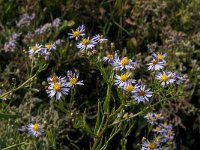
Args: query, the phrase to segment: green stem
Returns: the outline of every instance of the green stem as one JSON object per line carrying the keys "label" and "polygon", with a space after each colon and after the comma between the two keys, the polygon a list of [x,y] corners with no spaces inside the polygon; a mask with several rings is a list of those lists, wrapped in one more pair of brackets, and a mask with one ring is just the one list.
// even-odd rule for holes
{"label": "green stem", "polygon": [[108,127],[108,125],[110,120],[110,116],[108,116],[106,120],[105,124],[103,128],[99,134],[99,136],[98,134],[96,139],[95,137],[95,140],[91,150],[96,150],[96,148],[100,140],[104,134]]}
{"label": "green stem", "polygon": [[22,88],[27,85],[27,84],[32,82],[35,77],[43,70],[45,70],[43,69],[47,66],[45,65],[44,67],[40,69],[30,78],[16,88],[13,89],[1,95],[0,94],[0,98],[7,96],[7,95],[16,91]]}

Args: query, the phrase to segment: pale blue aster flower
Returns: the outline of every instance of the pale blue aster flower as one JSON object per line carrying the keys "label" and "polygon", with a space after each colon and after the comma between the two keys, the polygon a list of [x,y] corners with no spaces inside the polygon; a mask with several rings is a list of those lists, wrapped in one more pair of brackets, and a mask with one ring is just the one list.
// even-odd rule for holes
{"label": "pale blue aster flower", "polygon": [[52,25],[54,27],[59,27],[59,26],[61,23],[61,19],[59,18],[57,18],[53,20]]}
{"label": "pale blue aster flower", "polygon": [[130,77],[130,74],[128,73],[123,73],[125,74],[122,73],[121,75],[117,75],[116,73],[115,77],[115,81],[114,82],[116,83],[113,83],[119,87],[117,88],[123,88],[128,84],[135,84],[136,82],[136,80],[128,78]]}
{"label": "pale blue aster flower", "polygon": [[54,43],[47,43],[46,45],[45,43],[45,48],[47,51],[51,51],[56,50],[56,44]]}
{"label": "pale blue aster flower", "polygon": [[161,148],[159,148],[160,145],[154,141],[150,142],[147,140],[145,140],[142,144],[142,149],[140,150],[161,150]]}
{"label": "pale blue aster flower", "polygon": [[153,58],[159,61],[167,62],[164,60],[166,56],[166,53],[153,53],[152,56]]}
{"label": "pale blue aster flower", "polygon": [[136,62],[132,62],[134,61],[130,59],[127,58],[129,57],[124,57],[121,59],[119,59],[119,58],[116,54],[115,58],[111,64],[114,68],[114,70],[123,70],[124,69],[129,70],[135,68]]}
{"label": "pale blue aster flower", "polygon": [[104,62],[107,62],[112,63],[113,61],[113,55],[112,54],[108,54],[102,58],[103,63]]}
{"label": "pale blue aster flower", "polygon": [[92,39],[96,42],[98,43],[102,43],[103,42],[108,40],[104,38],[103,39],[103,35],[96,34]]}
{"label": "pale blue aster flower", "polygon": [[62,82],[57,82],[49,83],[48,89],[47,92],[49,97],[51,98],[55,96],[57,101],[58,100],[60,99],[62,95],[68,95],[69,87],[69,86],[65,80],[64,82],[60,81]]}
{"label": "pale blue aster flower", "polygon": [[138,85],[132,92],[132,98],[135,99],[138,103],[143,102],[143,103],[150,100],[148,99],[151,97],[152,97],[153,92],[151,92],[149,88],[148,90],[145,85]]}
{"label": "pale blue aster flower", "polygon": [[69,82],[68,83],[69,87],[75,88],[73,87],[76,85],[84,85],[83,82],[83,80],[78,81],[80,80],[78,80],[79,75],[74,73],[70,70],[68,72],[67,70],[67,75]]}
{"label": "pale blue aster flower", "polygon": [[96,42],[88,37],[89,38],[83,38],[82,41],[77,44],[77,48],[78,48],[82,51],[86,50],[87,49],[92,49],[96,44]]}
{"label": "pale blue aster flower", "polygon": [[71,38],[76,38],[74,39],[78,40],[78,38],[85,35],[84,31],[85,33],[85,26],[84,25],[80,25],[75,31],[73,30],[72,29],[72,33],[68,33],[70,39]]}
{"label": "pale blue aster flower", "polygon": [[155,59],[153,59],[150,63],[146,64],[148,65],[148,70],[152,71],[156,71],[161,70],[166,66],[166,62],[162,61],[159,61]]}
{"label": "pale blue aster flower", "polygon": [[172,72],[168,71],[164,71],[162,72],[161,72],[156,75],[156,79],[161,81],[161,85],[164,86],[171,83],[175,82],[175,79],[172,78]]}
{"label": "pale blue aster flower", "polygon": [[44,131],[43,126],[42,124],[36,123],[32,124],[32,123],[28,125],[27,128],[29,134],[34,136],[37,137],[43,134]]}
{"label": "pale blue aster flower", "polygon": [[39,53],[42,49],[42,45],[39,45],[37,42],[36,45],[31,47],[29,47],[29,54],[31,55]]}

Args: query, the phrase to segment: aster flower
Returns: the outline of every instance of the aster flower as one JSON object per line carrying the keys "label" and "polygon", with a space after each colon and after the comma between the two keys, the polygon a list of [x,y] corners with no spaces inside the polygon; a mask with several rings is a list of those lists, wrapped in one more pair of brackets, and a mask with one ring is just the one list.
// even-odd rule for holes
{"label": "aster flower", "polygon": [[145,117],[144,115],[145,120],[146,118],[148,122],[152,124],[158,124],[158,121],[163,120],[161,119],[165,119],[164,118],[161,113],[148,113]]}
{"label": "aster flower", "polygon": [[148,99],[151,97],[152,97],[153,92],[150,91],[150,89],[146,89],[146,86],[144,85],[140,85],[136,87],[132,92],[132,98],[134,98],[138,103],[143,102],[143,103],[150,100]]}
{"label": "aster flower", "polygon": [[102,58],[103,63],[104,62],[108,62],[112,63],[113,61],[113,55],[112,54],[108,54]]}
{"label": "aster flower", "polygon": [[29,54],[31,55],[39,53],[42,49],[42,45],[40,45],[36,43],[36,45],[31,47],[29,47]]}
{"label": "aster flower", "polygon": [[172,72],[168,71],[163,71],[161,74],[161,72],[156,75],[156,79],[161,81],[161,85],[164,86],[168,84],[173,83],[175,81],[172,77]]}
{"label": "aster flower", "polygon": [[170,130],[164,130],[164,137],[168,140],[173,140],[175,136],[175,135],[174,131]]}
{"label": "aster flower", "polygon": [[[126,83],[124,87],[124,90],[128,92],[132,92],[134,90],[135,86],[131,83]],[[137,87],[137,86],[136,85],[136,87]]]}
{"label": "aster flower", "polygon": [[162,127],[163,126],[157,125],[159,126],[155,126],[157,127],[152,130],[153,131],[157,133],[162,133],[163,132]]}
{"label": "aster flower", "polygon": [[28,125],[27,128],[29,134],[34,136],[37,137],[40,135],[42,135],[44,131],[43,126],[42,124],[36,123],[32,124],[32,123]]}
{"label": "aster flower", "polygon": [[111,64],[114,68],[114,70],[123,70],[124,69],[129,70],[134,68],[134,64],[135,65],[137,64],[130,59],[127,58],[129,57],[123,57],[122,59],[118,59],[120,58],[116,55],[116,56],[112,63]]}
{"label": "aster flower", "polygon": [[184,79],[182,75],[179,73],[175,73],[177,72],[173,73],[172,74],[172,78],[175,80],[176,84],[180,84],[186,80],[187,79]]}
{"label": "aster flower", "polygon": [[72,29],[72,33],[68,33],[70,39],[71,38],[75,38],[77,40],[80,36],[84,36],[85,35],[84,31],[85,33],[85,26],[84,25],[80,25],[75,31],[73,30]]}
{"label": "aster flower", "polygon": [[103,38],[103,35],[100,35],[98,34],[96,35],[92,38],[95,42],[100,43],[101,43],[107,40],[108,39]]}
{"label": "aster flower", "polygon": [[53,75],[49,77],[48,76],[47,81],[50,83],[62,82],[66,82],[66,81],[65,77],[63,77],[59,76],[59,77],[55,75]]}
{"label": "aster flower", "polygon": [[147,140],[145,140],[142,144],[142,150],[161,150],[161,148],[159,148],[159,144],[154,141],[150,142]]}
{"label": "aster flower", "polygon": [[77,44],[77,48],[78,48],[82,51],[84,51],[86,49],[91,49],[95,46],[96,42],[92,39],[90,41],[89,37],[87,38],[83,38],[81,42]]}
{"label": "aster flower", "polygon": [[76,85],[84,85],[83,82],[83,80],[79,81],[78,80],[78,74],[76,74],[71,71],[67,71],[67,75],[69,82],[68,83],[69,87],[75,88],[73,87]]}
{"label": "aster flower", "polygon": [[60,82],[54,82],[49,84],[47,92],[50,98],[53,98],[51,97],[56,96],[56,100],[59,100],[62,95],[67,95],[69,90],[69,87],[66,81],[62,81]]}
{"label": "aster flower", "polygon": [[59,40],[56,40],[55,44],[58,46],[62,46],[65,42],[65,40],[61,39],[57,39]]}
{"label": "aster flower", "polygon": [[17,27],[25,26],[26,27],[30,26],[31,19],[32,21],[35,17],[35,13],[33,13],[33,14],[29,16],[28,14],[24,14],[17,24]]}
{"label": "aster flower", "polygon": [[152,56],[153,58],[159,61],[162,61],[167,62],[164,60],[166,56],[166,53],[153,53]]}
{"label": "aster flower", "polygon": [[166,64],[164,61],[159,61],[155,59],[153,59],[148,65],[147,63],[148,67],[148,70],[152,71],[156,70],[154,71],[160,70],[164,68]]}
{"label": "aster flower", "polygon": [[130,74],[126,73],[123,74],[123,72],[121,75],[117,75],[116,73],[115,78],[115,82],[114,80],[115,84],[116,85],[120,88],[124,88],[126,86],[124,85],[131,84],[135,84],[136,82],[136,80],[128,78],[130,77]]}
{"label": "aster flower", "polygon": [[56,44],[54,43],[49,43],[45,44],[46,51],[47,50],[49,51],[56,50]]}
{"label": "aster flower", "polygon": [[54,27],[58,27],[61,23],[61,22],[60,18],[57,18],[53,20],[52,25]]}

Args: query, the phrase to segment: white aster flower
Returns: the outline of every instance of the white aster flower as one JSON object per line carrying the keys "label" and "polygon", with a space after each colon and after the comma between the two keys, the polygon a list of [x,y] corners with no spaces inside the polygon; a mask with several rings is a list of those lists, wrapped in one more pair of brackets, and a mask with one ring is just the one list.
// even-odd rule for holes
{"label": "white aster flower", "polygon": [[103,35],[100,35],[98,34],[96,35],[92,38],[95,42],[100,43],[101,43],[107,40],[108,39],[103,38]]}
{"label": "white aster flower", "polygon": [[161,85],[164,86],[168,84],[173,83],[175,81],[172,77],[172,72],[168,71],[164,71],[162,72],[161,72],[156,75],[156,79],[161,81]]}
{"label": "white aster flower", "polygon": [[138,85],[132,92],[133,96],[132,94],[132,98],[134,98],[138,103],[143,102],[143,103],[150,100],[148,99],[151,97],[152,97],[153,92],[150,91],[150,89],[146,89],[146,86],[144,85]]}
{"label": "white aster flower", "polygon": [[82,51],[86,50],[87,49],[91,49],[95,46],[96,42],[92,39],[90,41],[89,37],[87,38],[83,38],[81,42],[78,44],[77,43],[77,48],[78,48]]}
{"label": "white aster flower", "polygon": [[49,84],[47,92],[48,93],[50,98],[53,98],[51,97],[56,96],[56,100],[59,100],[62,95],[67,95],[69,90],[69,86],[68,86],[67,82],[63,81],[65,82],[62,81],[60,82],[54,82]]}
{"label": "white aster flower", "polygon": [[116,55],[115,60],[114,58],[113,63],[110,64],[114,67],[114,70],[121,70],[125,69],[128,70],[133,69],[136,64],[137,63],[133,62],[130,58],[129,60],[128,57],[123,57],[122,59],[118,59],[120,58]]}
{"label": "white aster flower", "polygon": [[73,88],[75,85],[84,85],[83,82],[83,80],[79,81],[78,80],[78,74],[76,74],[71,71],[67,71],[67,75],[68,79],[69,80],[68,85]]}
{"label": "white aster flower", "polygon": [[38,137],[40,134],[41,136],[44,131],[43,126],[44,125],[40,124],[37,123],[33,124],[32,123],[28,125],[27,128],[29,134],[34,136],[37,137]]}
{"label": "white aster flower", "polygon": [[38,53],[42,50],[42,45],[40,45],[36,43],[36,45],[31,47],[29,47],[29,54],[32,55]]}
{"label": "white aster flower", "polygon": [[85,26],[84,25],[80,25],[75,31],[73,30],[72,29],[72,33],[68,33],[70,39],[71,38],[75,38],[77,40],[80,36],[84,36],[85,35],[84,31],[85,33]]}
{"label": "white aster flower", "polygon": [[155,59],[154,59],[150,62],[152,63],[147,64],[148,66],[148,70],[153,71],[155,70],[156,71],[160,70],[164,68],[166,64],[164,61],[159,61]]}

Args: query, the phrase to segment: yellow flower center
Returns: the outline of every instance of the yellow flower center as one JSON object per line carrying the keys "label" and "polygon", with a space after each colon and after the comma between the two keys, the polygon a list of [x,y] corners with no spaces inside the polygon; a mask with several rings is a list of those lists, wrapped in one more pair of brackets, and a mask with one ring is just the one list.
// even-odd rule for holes
{"label": "yellow flower center", "polygon": [[148,148],[153,149],[155,148],[155,146],[153,142],[150,142],[147,146]]}
{"label": "yellow flower center", "polygon": [[89,39],[83,38],[82,41],[83,46],[84,45],[88,45],[89,43]]}
{"label": "yellow flower center", "polygon": [[167,133],[169,134],[167,135],[172,135],[172,131],[170,130],[169,129]]}
{"label": "yellow flower center", "polygon": [[99,35],[98,38],[101,39],[103,38],[103,35]]}
{"label": "yellow flower center", "polygon": [[34,51],[35,51],[39,48],[37,46],[33,46],[32,49]]}
{"label": "yellow flower center", "polygon": [[55,83],[53,86],[53,90],[58,91],[60,91],[61,87],[61,84],[59,83]]}
{"label": "yellow flower center", "polygon": [[156,131],[160,131],[160,127],[157,126],[156,129]]}
{"label": "yellow flower center", "polygon": [[147,118],[150,119],[151,117],[151,115],[149,114],[147,114]]}
{"label": "yellow flower center", "polygon": [[112,54],[107,54],[107,58],[111,59],[112,58],[113,58]]}
{"label": "yellow flower center", "polygon": [[167,122],[164,122],[164,126],[166,127],[168,125]]}
{"label": "yellow flower center", "polygon": [[73,36],[75,36],[76,37],[80,35],[80,31],[74,31],[72,32]]}
{"label": "yellow flower center", "polygon": [[128,75],[126,74],[122,74],[120,77],[121,82],[122,81],[126,81],[128,79]]}
{"label": "yellow flower center", "polygon": [[46,44],[46,46],[49,50],[50,49],[52,48],[52,44]]}
{"label": "yellow flower center", "polygon": [[59,80],[57,76],[53,76],[52,78],[52,82],[58,82]]}
{"label": "yellow flower center", "polygon": [[79,78],[71,78],[70,81],[71,84],[74,85],[77,83],[78,79]]}
{"label": "yellow flower center", "polygon": [[33,130],[36,131],[40,130],[39,129],[39,124],[35,123],[33,126]]}
{"label": "yellow flower center", "polygon": [[155,115],[157,119],[160,119],[161,115],[162,114],[157,114]]}
{"label": "yellow flower center", "polygon": [[158,53],[157,56],[158,59],[161,60],[163,59],[163,55]]}
{"label": "yellow flower center", "polygon": [[158,137],[156,137],[155,140],[156,142],[160,142],[160,138]]}
{"label": "yellow flower center", "polygon": [[145,95],[145,91],[144,90],[140,90],[139,93],[139,95],[144,96]]}
{"label": "yellow flower center", "polygon": [[121,61],[122,65],[128,65],[129,62],[127,57],[124,57]]}
{"label": "yellow flower center", "polygon": [[154,59],[153,58],[152,62],[154,65],[158,62]]}
{"label": "yellow flower center", "polygon": [[164,73],[161,77],[162,82],[163,81],[167,81],[168,80],[168,76]]}
{"label": "yellow flower center", "polygon": [[126,91],[127,91],[131,92],[134,88],[135,87],[131,84],[126,86]]}

